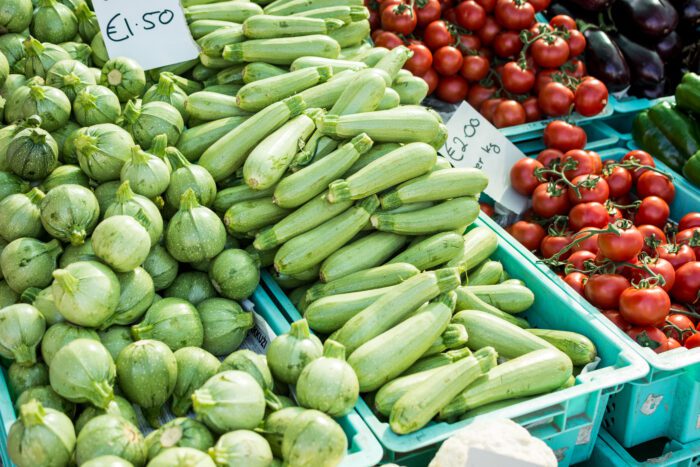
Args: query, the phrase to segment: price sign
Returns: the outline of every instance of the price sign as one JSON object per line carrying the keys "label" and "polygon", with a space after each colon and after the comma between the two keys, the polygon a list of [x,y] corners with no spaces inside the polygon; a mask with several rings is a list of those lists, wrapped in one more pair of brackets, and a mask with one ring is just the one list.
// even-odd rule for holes
{"label": "price sign", "polygon": [[178,0],[94,0],[93,4],[108,54],[112,58],[120,56],[129,57],[136,61],[145,69],[150,69],[194,59],[199,55],[199,49],[192,37],[186,22],[183,10]]}
{"label": "price sign", "polygon": [[525,155],[467,102],[463,102],[454,114],[447,124],[448,132],[448,139],[439,152],[451,162],[454,167],[472,167],[481,169],[489,176],[489,183],[485,193],[509,210],[519,214],[526,208],[527,200],[512,189],[510,185],[510,169],[515,162]]}

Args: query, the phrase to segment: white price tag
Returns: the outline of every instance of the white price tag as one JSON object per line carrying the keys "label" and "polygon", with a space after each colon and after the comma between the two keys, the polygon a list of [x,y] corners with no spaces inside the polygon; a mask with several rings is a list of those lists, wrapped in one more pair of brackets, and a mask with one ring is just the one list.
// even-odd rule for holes
{"label": "white price tag", "polygon": [[512,189],[510,185],[510,170],[513,164],[525,155],[474,108],[464,101],[453,115],[447,124],[448,138],[440,153],[450,161],[455,167],[475,167],[483,170],[489,176],[489,183],[485,193],[508,209],[518,214],[525,210],[527,200]]}
{"label": "white price tag", "polygon": [[199,55],[199,48],[192,37],[186,22],[183,10],[178,0],[94,0],[93,4],[108,54],[110,58],[122,56],[131,58],[140,64],[146,70],[194,59]]}

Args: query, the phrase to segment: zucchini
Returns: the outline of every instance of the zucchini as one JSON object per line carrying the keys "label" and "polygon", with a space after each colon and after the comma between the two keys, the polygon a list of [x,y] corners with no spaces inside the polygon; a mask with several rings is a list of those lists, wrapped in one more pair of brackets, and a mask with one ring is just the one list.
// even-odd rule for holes
{"label": "zucchini", "polygon": [[391,86],[397,75],[407,61],[413,54],[411,50],[404,46],[399,46],[392,49],[382,57],[379,60],[374,66],[374,68],[384,71],[386,73],[385,77],[387,87]]}
{"label": "zucchini", "polygon": [[323,193],[300,207],[268,229],[261,232],[256,236],[254,243],[255,248],[262,250],[267,250],[272,249],[299,235],[308,231],[316,227],[340,214],[348,209],[353,205],[351,201],[343,203],[332,204],[327,202]]}
{"label": "zucchini", "polygon": [[534,329],[527,329],[527,331],[534,335],[543,339],[567,355],[575,366],[583,366],[593,361],[596,357],[597,353],[596,348],[592,341],[587,337],[578,333],[558,330]]}
{"label": "zucchini", "polygon": [[478,216],[480,209],[478,201],[472,197],[463,197],[446,201],[431,207],[415,211],[396,213],[377,213],[371,217],[372,226],[378,230],[407,235],[420,235],[432,233],[437,231],[462,230],[473,222]]}
{"label": "zucchini", "polygon": [[451,350],[433,355],[423,357],[406,370],[403,374],[408,375],[447,365],[466,357],[472,355],[471,350],[467,347]]}
{"label": "zucchini", "polygon": [[333,73],[336,73],[347,70],[351,70],[358,71],[367,68],[367,65],[361,62],[337,59],[332,59],[317,57],[300,57],[293,62],[290,67],[291,71],[312,67],[323,66],[330,66]]}
{"label": "zucchini", "polygon": [[267,267],[272,266],[274,261],[274,257],[276,250],[259,251],[254,249],[254,248],[251,244],[244,250],[248,253],[253,257],[256,263],[260,265],[260,267]]}
{"label": "zucchini", "polygon": [[255,63],[250,63],[244,66],[242,70],[242,74],[241,78],[243,82],[247,84],[288,73],[288,71],[283,68],[273,65],[261,62],[253,62]]}
{"label": "zucchini", "polygon": [[502,284],[465,286],[464,290],[471,293],[488,304],[508,313],[519,313],[528,309],[534,303],[534,295],[530,289],[523,285],[518,284],[500,283]]}
{"label": "zucchini", "polygon": [[399,106],[400,102],[400,97],[398,93],[394,89],[387,87],[382,98],[377,107],[377,110],[385,110],[392,109]]}
{"label": "zucchini", "polygon": [[448,293],[439,297],[420,312],[364,343],[351,353],[348,361],[357,375],[361,392],[367,392],[376,390],[387,382],[398,376],[409,367],[430,347],[432,343],[445,329],[449,323],[456,300],[453,294]]}
{"label": "zucchini", "polygon": [[506,399],[517,398],[536,395],[552,391],[563,385],[572,374],[572,362],[565,354],[553,348],[537,350],[505,362],[492,369],[486,374],[464,390],[440,411],[439,418],[443,420],[450,420],[461,415],[467,411],[491,403]]}
{"label": "zucchini", "polygon": [[342,278],[330,282],[317,284],[310,288],[307,294],[307,301],[312,302],[326,296],[379,288],[395,285],[421,272],[412,265],[404,263],[396,263],[376,267],[352,273]]}
{"label": "zucchini", "polygon": [[275,280],[282,289],[287,290],[297,288],[301,286],[308,285],[313,283],[315,279],[313,278],[299,278],[289,275],[284,274],[280,274],[273,270],[272,275]]}
{"label": "zucchini", "polygon": [[307,89],[299,94],[310,107],[331,108],[346,88],[355,78],[355,72],[351,70],[347,70],[334,76],[325,83]]}
{"label": "zucchini", "polygon": [[434,172],[447,169],[452,169],[452,166],[448,160],[447,160],[443,157],[438,157],[435,164],[431,169],[431,172]]}
{"label": "zucchini", "polygon": [[465,327],[461,324],[457,323],[450,323],[440,336],[435,340],[422,356],[423,357],[428,357],[446,351],[446,350],[457,349],[465,346],[468,339],[468,334]]}
{"label": "zucchini", "polygon": [[236,97],[236,101],[238,106],[245,111],[254,112],[261,110],[269,105],[282,99],[291,96],[317,84],[324,82],[332,76],[332,69],[328,66],[318,66],[320,67],[308,68],[279,75],[252,82],[245,85],[238,93]]}
{"label": "zucchini", "polygon": [[184,8],[185,17],[188,23],[200,20],[214,20],[225,21],[235,23],[242,23],[251,16],[263,14],[263,10],[259,5],[250,2],[232,1],[225,1],[216,3],[201,5],[194,5],[190,7]]}
{"label": "zucchini", "polygon": [[354,58],[365,63],[369,66],[372,67],[376,66],[381,60],[389,54],[389,50],[385,48],[381,47],[374,47],[368,50],[367,50]]}
{"label": "zucchini", "polygon": [[242,30],[246,37],[250,39],[263,39],[285,37],[292,37],[321,34],[326,36],[330,32],[343,26],[343,22],[339,20],[297,17],[266,15],[249,17],[243,24]]}
{"label": "zucchini", "polygon": [[300,309],[299,305],[304,297],[310,285],[304,285],[298,287],[293,290],[288,294],[288,298],[297,309]]}
{"label": "zucchini", "polygon": [[199,56],[200,64],[192,71],[193,78],[199,81],[208,79],[214,76],[220,70],[229,68],[232,64],[221,57],[222,56],[213,57],[200,52]]}
{"label": "zucchini", "polygon": [[194,39],[198,40],[211,33],[220,29],[231,28],[241,28],[240,24],[232,22],[217,20],[197,20],[192,22],[188,25],[191,33]]}
{"label": "zucchini", "polygon": [[493,285],[498,283],[503,271],[503,265],[498,261],[486,260],[471,272],[468,275],[467,283],[470,285]]}
{"label": "zucchini", "polygon": [[472,293],[465,290],[465,287],[459,287],[456,292],[458,300],[457,308],[461,310],[473,310],[482,311],[490,314],[508,322],[516,326],[524,329],[530,327],[528,322],[524,319],[518,317],[505,312],[485,302]]}
{"label": "zucchini", "polygon": [[394,287],[385,287],[383,288],[375,289],[328,296],[310,303],[304,312],[304,316],[312,329],[317,332],[328,334],[340,329],[347,321],[380,298],[382,296],[392,290]]}
{"label": "zucchini", "polygon": [[330,183],[346,172],[349,167],[364,153],[372,147],[372,141],[366,134],[361,134],[322,159],[282,179],[275,190],[274,201],[282,207],[293,208],[301,205],[320,193],[324,192]]}
{"label": "zucchini", "polygon": [[392,87],[397,93],[400,99],[400,105],[419,105],[427,95],[429,90],[428,84],[422,78],[414,76],[406,76],[408,77],[399,76],[393,82]]}
{"label": "zucchini", "polygon": [[205,91],[200,91],[189,95],[185,103],[185,108],[190,117],[203,121],[211,121],[231,117],[247,117],[251,115],[249,112],[245,111],[238,106],[236,98],[227,96],[217,93]]}
{"label": "zucchini", "polygon": [[304,100],[299,96],[294,96],[273,104],[254,115],[210,146],[202,155],[199,161],[200,165],[207,169],[216,181],[221,181],[231,176],[244,162],[249,152],[262,140],[271,133],[283,125],[290,119],[300,114],[306,107]]}
{"label": "zucchini", "polygon": [[340,45],[333,39],[324,35],[309,35],[296,37],[265,39],[255,39],[236,44],[227,45],[222,53],[223,58],[233,63],[254,62],[264,62],[277,65],[289,65],[301,56],[315,56],[329,58],[337,58],[340,52]]}
{"label": "zucchini", "polygon": [[508,278],[506,279],[501,281],[500,284],[505,285],[513,285],[525,287],[526,286],[525,282],[519,279],[513,278]]}
{"label": "zucchini", "polygon": [[411,143],[397,149],[372,162],[356,173],[344,180],[336,180],[330,184],[328,197],[330,202],[337,202],[349,199],[360,199],[384,190],[402,182],[427,172],[434,163],[437,156],[435,149],[424,143]]}
{"label": "zucchini", "polygon": [[[235,96],[241,87],[241,85],[235,84],[220,84],[216,85],[210,85],[204,88],[204,91],[216,93],[228,96],[236,97]],[[193,119],[189,119],[189,124],[193,127]]]}
{"label": "zucchini", "polygon": [[390,260],[389,263],[408,263],[413,265],[420,270],[427,270],[443,264],[447,262],[462,251],[464,240],[461,234],[451,231],[436,234],[418,242]]}
{"label": "zucchini", "polygon": [[344,277],[351,273],[381,265],[397,251],[407,243],[407,237],[383,232],[374,232],[364,237],[359,239],[340,249],[327,258],[321,265],[320,274],[321,281],[328,282]]}
{"label": "zucchini", "polygon": [[243,26],[235,23],[230,23],[232,26],[217,29],[198,39],[197,42],[201,49],[201,52],[212,57],[221,57],[224,46],[234,43],[245,41],[245,36],[243,32]]}
{"label": "zucchini", "polygon": [[434,298],[439,294],[449,292],[459,285],[459,275],[456,269],[442,269],[418,274],[397,285],[388,293],[348,321],[336,334],[335,340],[344,344],[350,353],[366,342],[391,328],[403,320],[425,302]]}
{"label": "zucchini", "polygon": [[[366,41],[350,46],[341,48],[341,52],[339,58],[346,60],[358,61],[356,57],[366,52],[372,48],[372,45]],[[361,18],[355,21],[359,21],[362,19],[368,19],[368,15],[369,11],[365,9],[367,15],[365,18]]]}
{"label": "zucchini", "polygon": [[171,72],[165,71],[161,73],[168,77],[179,87],[187,94],[189,95],[195,92],[202,90],[203,88],[202,84],[194,80],[192,80],[182,77]]}
{"label": "zucchini", "polygon": [[188,160],[192,162],[197,160],[209,146],[242,123],[248,118],[246,117],[229,117],[208,122],[185,130],[178,139],[177,148]]}
{"label": "zucchini", "polygon": [[488,346],[494,347],[500,356],[507,359],[514,358],[539,349],[554,348],[548,342],[506,321],[488,313],[476,310],[464,310],[455,314],[453,322],[461,324],[466,328],[469,338],[467,345],[472,351]]}
{"label": "zucchini", "polygon": [[236,65],[230,66],[222,70],[218,71],[215,77],[215,84],[221,85],[224,84],[232,84],[241,85],[244,83],[243,76],[244,68],[241,64]]}
{"label": "zucchini", "polygon": [[312,18],[331,19],[341,20],[345,24],[369,18],[369,12],[364,6],[354,5],[350,6],[344,5],[340,5],[336,6],[332,6],[303,11],[290,15],[292,16],[296,16]]}
{"label": "zucchini", "polygon": [[424,426],[457,396],[485,373],[490,372],[496,365],[497,355],[494,349],[488,347],[478,351],[472,356],[463,359],[451,365],[442,368],[433,375],[430,379],[411,389],[398,399],[391,409],[390,418],[390,425],[393,432],[399,434],[406,434],[416,431]]}
{"label": "zucchini", "polygon": [[224,216],[224,223],[230,234],[246,234],[273,224],[288,215],[291,211],[281,208],[272,202],[271,198],[265,198],[245,201],[234,204],[227,210]]}
{"label": "zucchini", "polygon": [[265,198],[269,198],[273,192],[272,188],[265,190],[253,190],[245,184],[241,184],[233,187],[226,188],[217,192],[213,205],[213,209],[218,213],[223,214],[232,206],[241,202]]}
{"label": "zucchini", "polygon": [[374,110],[382,99],[386,86],[380,74],[373,69],[360,71],[356,74],[354,79],[339,97],[329,111],[329,114],[338,115],[338,116],[370,112]]}
{"label": "zucchini", "polygon": [[447,264],[450,267],[459,267],[468,271],[487,259],[495,252],[498,246],[498,237],[496,233],[487,227],[477,227],[472,229],[464,235],[464,244],[463,253],[457,256]]}
{"label": "zucchini", "polygon": [[365,199],[357,203],[352,207],[334,218],[329,220],[317,227],[288,241],[280,248],[275,257],[275,268],[280,272],[292,274],[305,270],[320,263],[359,233],[367,222],[371,214],[378,207],[378,199],[374,196]]}
{"label": "zucchini", "polygon": [[478,169],[470,168],[454,168],[450,170],[438,170],[406,182],[381,197],[382,209],[394,209],[404,204],[428,201],[436,201],[469,196],[477,197],[486,187],[488,183],[488,178],[484,172]]}
{"label": "zucchini", "polygon": [[315,127],[313,119],[305,114],[293,118],[266,137],[256,146],[246,159],[243,166],[243,174],[246,184],[256,190],[262,190],[273,187],[283,176],[290,164],[297,150],[311,134]]}
{"label": "zucchini", "polygon": [[339,28],[329,32],[329,36],[338,42],[341,48],[353,46],[363,42],[370,34],[371,29],[369,21],[365,19],[353,22],[352,22]]}
{"label": "zucchini", "polygon": [[384,143],[382,144],[376,144],[368,151],[362,155],[360,157],[347,171],[344,177],[348,177],[354,174],[372,162],[402,146],[397,143]]}
{"label": "zucchini", "polygon": [[280,15],[284,16],[311,10],[319,8],[323,8],[337,6],[363,6],[362,0],[291,0],[276,4],[271,4],[265,7],[265,14]]}

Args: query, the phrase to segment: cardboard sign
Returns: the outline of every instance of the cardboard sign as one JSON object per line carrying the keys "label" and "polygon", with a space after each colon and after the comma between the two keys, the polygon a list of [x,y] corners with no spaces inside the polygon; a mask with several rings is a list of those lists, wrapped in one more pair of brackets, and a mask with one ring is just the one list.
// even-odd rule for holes
{"label": "cardboard sign", "polygon": [[178,0],[94,0],[93,5],[109,57],[113,58],[121,56],[128,57],[136,61],[146,70],[194,59],[199,55],[199,49],[190,32],[186,22],[183,10]]}
{"label": "cardboard sign", "polygon": [[472,167],[481,169],[488,175],[489,183],[485,191],[486,194],[509,210],[517,214],[521,213],[526,208],[527,200],[512,189],[510,182],[510,170],[514,162],[526,156],[495,127],[467,102],[463,102],[446,125],[448,129],[448,139],[439,152],[445,157],[456,167]]}

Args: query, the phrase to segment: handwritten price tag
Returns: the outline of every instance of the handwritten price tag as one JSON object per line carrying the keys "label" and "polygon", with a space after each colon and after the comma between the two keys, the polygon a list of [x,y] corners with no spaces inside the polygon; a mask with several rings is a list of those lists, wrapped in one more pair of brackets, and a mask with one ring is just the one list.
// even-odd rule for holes
{"label": "handwritten price tag", "polygon": [[449,138],[439,152],[457,167],[475,167],[483,170],[489,176],[489,183],[485,193],[509,210],[519,214],[525,209],[527,200],[512,189],[510,185],[510,169],[515,162],[525,155],[467,102],[463,102],[454,114],[447,124]]}
{"label": "handwritten price tag", "polygon": [[95,0],[93,3],[107,51],[110,58],[121,56],[132,58],[146,70],[189,60],[198,57],[199,49],[192,37],[186,22],[183,10],[178,0]]}

